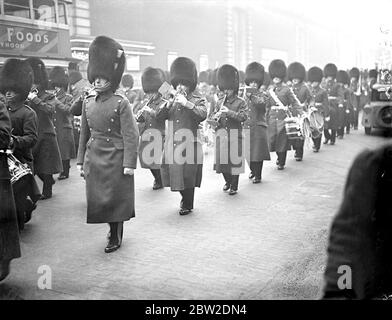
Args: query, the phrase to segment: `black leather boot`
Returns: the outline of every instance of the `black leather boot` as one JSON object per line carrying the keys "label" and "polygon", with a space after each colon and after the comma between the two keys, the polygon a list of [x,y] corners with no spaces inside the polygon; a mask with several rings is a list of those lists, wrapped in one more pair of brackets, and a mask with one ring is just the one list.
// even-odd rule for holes
{"label": "black leather boot", "polygon": [[107,245],[105,249],[105,253],[109,253],[113,252],[117,250],[121,247],[123,235],[123,222],[118,222],[116,223],[110,223],[110,229],[109,240]]}

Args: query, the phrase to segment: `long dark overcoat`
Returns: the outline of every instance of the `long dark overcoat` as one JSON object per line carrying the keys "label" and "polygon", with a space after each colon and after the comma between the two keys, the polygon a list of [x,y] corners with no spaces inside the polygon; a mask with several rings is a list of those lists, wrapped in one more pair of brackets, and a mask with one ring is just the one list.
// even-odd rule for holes
{"label": "long dark overcoat", "polygon": [[105,223],[127,221],[135,216],[134,201],[135,203],[134,176],[123,175],[124,168],[136,168],[139,138],[139,134],[129,101],[123,96],[108,92],[103,94],[90,96],[85,99],[83,106],[79,147],[77,164],[83,164],[86,183],[87,207],[87,223]]}

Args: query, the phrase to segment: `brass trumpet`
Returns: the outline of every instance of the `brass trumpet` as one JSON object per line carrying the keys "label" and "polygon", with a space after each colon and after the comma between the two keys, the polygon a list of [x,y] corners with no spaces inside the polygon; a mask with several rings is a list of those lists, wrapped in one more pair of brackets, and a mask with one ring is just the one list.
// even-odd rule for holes
{"label": "brass trumpet", "polygon": [[145,103],[142,107],[137,113],[135,117],[135,120],[138,122],[140,122],[141,118],[142,115],[145,110],[146,107],[149,107],[150,103],[151,104],[155,97],[155,94],[153,94]]}

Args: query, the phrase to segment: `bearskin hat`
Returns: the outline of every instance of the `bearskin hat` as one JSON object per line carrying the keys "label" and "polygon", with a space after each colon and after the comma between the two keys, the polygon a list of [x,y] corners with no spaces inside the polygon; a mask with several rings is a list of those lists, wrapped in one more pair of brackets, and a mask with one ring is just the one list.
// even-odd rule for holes
{"label": "bearskin hat", "polygon": [[288,79],[291,80],[296,79],[300,79],[301,81],[301,82],[305,80],[306,76],[306,70],[303,64],[302,64],[298,62],[292,62],[288,67],[287,71],[288,75]]}
{"label": "bearskin hat", "polygon": [[171,66],[170,71],[170,77],[171,83],[175,89],[179,83],[183,84],[189,87],[191,92],[195,90],[197,83],[198,75],[195,63],[191,59],[184,57],[179,57],[174,60]]}
{"label": "bearskin hat", "polygon": [[199,73],[199,77],[198,80],[200,84],[202,82],[207,83],[208,81],[208,73],[207,71],[203,71]]}
{"label": "bearskin hat", "polygon": [[349,74],[350,78],[356,78],[354,79],[359,80],[360,74],[360,72],[358,68],[354,67],[350,70]]}
{"label": "bearskin hat", "polygon": [[238,71],[239,73],[239,82],[241,83],[245,83],[245,80],[246,76],[244,71],[240,70]]}
{"label": "bearskin hat", "polygon": [[339,70],[337,73],[336,80],[338,83],[349,84],[350,82],[349,75],[346,71],[342,70]]}
{"label": "bearskin hat", "polygon": [[323,71],[321,68],[314,66],[316,67],[313,67],[308,70],[307,79],[310,82],[317,82],[321,83],[323,76]]}
{"label": "bearskin hat", "polygon": [[1,71],[0,78],[0,92],[4,94],[8,91],[11,90],[19,94],[22,101],[26,100],[29,93],[31,89],[33,82],[33,71],[30,65],[27,61],[16,59],[8,59],[5,63]]}
{"label": "bearskin hat", "polygon": [[220,90],[233,90],[236,92],[238,92],[240,80],[239,79],[239,72],[234,66],[226,64],[219,68],[217,76],[218,86]]}
{"label": "bearskin hat", "polygon": [[82,74],[78,71],[74,70],[71,70],[69,73],[69,81],[70,85],[73,85],[83,79],[83,78]]}
{"label": "bearskin hat", "polygon": [[127,87],[128,89],[128,87],[132,89],[134,84],[134,80],[132,75],[130,74],[124,74],[122,77],[121,83],[123,87]]}
{"label": "bearskin hat", "polygon": [[35,57],[31,57],[25,60],[30,64],[30,65],[33,71],[34,77],[33,83],[39,86],[41,90],[47,90],[48,88],[48,74],[45,65],[41,59]]}
{"label": "bearskin hat", "polygon": [[66,75],[65,69],[59,66],[55,66],[51,71],[49,75],[50,87],[52,88],[56,87],[60,87],[66,90],[68,86],[69,79],[67,73]]}
{"label": "bearskin hat", "polygon": [[69,62],[68,67],[68,71],[70,72],[71,70],[75,71],[79,71],[79,67],[77,63],[75,62]]}
{"label": "bearskin hat", "polygon": [[377,70],[373,69],[372,69],[370,70],[369,71],[369,75],[368,73],[369,78],[376,78],[377,80],[378,74]]}
{"label": "bearskin hat", "polygon": [[149,67],[144,70],[144,71],[141,78],[143,91],[146,93],[155,92],[157,92],[161,86],[165,81],[164,74],[162,70],[150,67]]}
{"label": "bearskin hat", "polygon": [[286,77],[287,73],[287,68],[284,61],[279,59],[276,59],[271,62],[269,66],[269,72],[271,79],[278,78],[282,80]]}
{"label": "bearskin hat", "polygon": [[323,73],[324,73],[324,77],[331,77],[336,78],[338,70],[336,65],[332,63],[328,63],[324,68]]}
{"label": "bearskin hat", "polygon": [[121,45],[111,38],[104,36],[99,36],[90,44],[89,50],[88,79],[91,84],[97,77],[101,77],[110,81],[112,90],[115,91],[119,86],[125,67],[125,54]]}
{"label": "bearskin hat", "polygon": [[252,82],[256,82],[258,85],[259,88],[263,83],[264,81],[264,76],[265,72],[264,68],[260,63],[256,62],[252,62],[246,67],[245,76],[245,82],[247,86],[248,85]]}

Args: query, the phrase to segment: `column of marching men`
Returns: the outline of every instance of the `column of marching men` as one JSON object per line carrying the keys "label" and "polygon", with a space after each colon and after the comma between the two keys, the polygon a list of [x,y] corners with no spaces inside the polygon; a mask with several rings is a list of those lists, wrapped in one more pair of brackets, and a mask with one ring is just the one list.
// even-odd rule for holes
{"label": "column of marching men", "polygon": [[[237,195],[240,175],[245,172],[245,162],[251,168],[249,177],[255,185],[262,182],[263,162],[271,160],[271,153],[276,153],[277,170],[284,170],[288,151],[295,150],[294,160],[303,161],[305,140],[303,136],[295,136],[298,132],[295,122],[290,125],[291,119],[298,119],[306,114],[312,116],[311,134],[314,152],[319,152],[322,142],[333,145],[352,129],[358,130],[358,114],[361,102],[360,72],[356,67],[348,71],[340,70],[331,62],[322,69],[315,66],[306,71],[302,63],[294,62],[287,66],[282,60],[273,60],[268,67],[268,73],[259,62],[251,62],[244,72],[231,65],[223,65],[219,68],[198,73],[195,63],[189,58],[179,57],[173,63],[169,71],[148,67],[141,76],[142,90],[133,90],[134,80],[130,74],[124,74],[125,56],[122,46],[112,39],[103,36],[95,38],[89,50],[88,81],[79,71],[57,67],[48,72],[43,61],[37,58],[30,58],[26,60],[8,59],[1,71],[2,110],[10,119],[9,142],[1,147],[4,156],[9,149],[18,162],[19,170],[32,172],[12,182],[17,230],[21,230],[30,219],[38,201],[51,198],[56,173],[59,181],[69,178],[70,162],[77,155],[77,166],[86,182],[87,208],[87,223],[109,223],[108,243],[104,252],[113,252],[121,246],[123,223],[135,216],[134,173],[138,156],[142,168],[151,170],[154,191],[166,187],[181,194],[180,215],[190,214],[194,207],[195,188],[201,186],[203,165],[203,144],[214,147],[215,153],[214,171],[222,175],[223,190],[232,196]],[[167,157],[181,147],[185,153],[191,147],[193,160],[188,163],[172,163]],[[185,128],[193,138],[187,140],[185,148],[176,140],[176,136]],[[162,141],[162,148],[149,149],[151,137]],[[1,261],[8,261],[19,255],[17,250],[12,254],[3,256]],[[371,82],[378,76],[376,70],[371,70],[368,75]],[[172,91],[160,92],[165,82],[172,86]],[[34,175],[43,181],[42,193],[38,188]],[[147,152],[154,161],[147,161],[142,155]]]}

